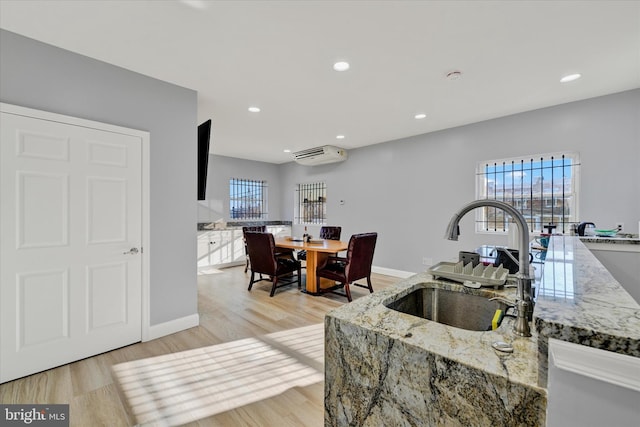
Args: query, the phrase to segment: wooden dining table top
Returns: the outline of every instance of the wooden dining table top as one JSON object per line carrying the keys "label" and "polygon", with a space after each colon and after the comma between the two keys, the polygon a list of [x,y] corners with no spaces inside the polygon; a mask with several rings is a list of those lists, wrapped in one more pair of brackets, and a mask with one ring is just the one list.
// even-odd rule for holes
{"label": "wooden dining table top", "polygon": [[309,242],[305,242],[296,240],[291,240],[291,238],[283,237],[275,238],[275,244],[277,247],[288,248],[297,250],[301,250],[330,253],[336,253],[342,251],[347,250],[348,246],[348,242],[335,240],[318,240]]}

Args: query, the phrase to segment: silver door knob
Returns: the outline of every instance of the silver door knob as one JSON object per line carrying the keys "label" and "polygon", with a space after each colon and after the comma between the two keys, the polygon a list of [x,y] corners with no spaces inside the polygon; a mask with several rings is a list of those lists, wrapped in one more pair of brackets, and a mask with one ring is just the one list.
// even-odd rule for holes
{"label": "silver door knob", "polygon": [[138,253],[139,252],[138,248],[132,247],[134,248],[132,248],[128,251],[127,252],[123,252],[123,254],[129,254],[134,255]]}

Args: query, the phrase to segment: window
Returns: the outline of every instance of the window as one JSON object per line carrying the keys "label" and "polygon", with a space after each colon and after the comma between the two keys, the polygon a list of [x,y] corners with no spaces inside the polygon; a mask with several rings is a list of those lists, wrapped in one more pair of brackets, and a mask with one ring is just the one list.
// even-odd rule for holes
{"label": "window", "polygon": [[[552,154],[530,157],[481,162],[477,166],[477,185],[476,194],[478,199],[492,199],[505,202],[517,208],[526,219],[531,232],[545,232],[544,226],[551,224],[557,225],[553,232],[568,233],[571,223],[577,222],[578,214],[578,198],[579,158],[575,152],[564,154]],[[496,208],[487,207],[476,210],[476,230],[486,232],[506,232],[509,226],[508,221],[509,215]]]}
{"label": "window", "polygon": [[326,224],[326,184],[323,182],[308,184],[298,184],[296,190],[297,195],[296,199],[297,201],[296,224]]}
{"label": "window", "polygon": [[267,181],[230,178],[230,219],[246,220],[267,219]]}

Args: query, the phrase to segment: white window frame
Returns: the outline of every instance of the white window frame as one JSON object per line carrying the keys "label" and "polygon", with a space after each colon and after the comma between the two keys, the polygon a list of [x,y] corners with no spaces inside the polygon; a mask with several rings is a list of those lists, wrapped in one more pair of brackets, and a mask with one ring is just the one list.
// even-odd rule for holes
{"label": "white window frame", "polygon": [[[249,221],[264,220],[268,218],[268,184],[266,180],[242,178],[233,178],[229,178],[229,219],[235,221]],[[259,213],[255,214],[249,214],[245,212],[244,214],[238,217],[234,217],[233,211],[234,201],[243,201],[243,197],[234,197],[232,188],[235,184],[236,187],[240,187],[243,185],[248,185],[261,188],[261,200],[247,196],[244,200],[246,202],[254,202],[259,203],[260,207]]]}
{"label": "white window frame", "polygon": [[[294,192],[295,191],[294,223],[301,225],[327,225],[327,186],[325,181],[315,181],[317,182],[301,183],[296,184]],[[302,213],[305,208],[305,204],[304,200],[311,198],[317,199],[319,197],[323,197],[323,200],[313,200],[306,202],[317,204],[312,207],[307,206],[307,208],[316,209],[320,209],[323,217],[318,220],[305,221],[305,215]],[[322,196],[317,195],[320,191],[324,195]],[[305,198],[305,191],[309,192]],[[313,193],[313,197],[309,195]],[[302,188],[303,186],[308,188]]]}
{"label": "white window frame", "polygon": [[[504,194],[499,198],[495,189],[493,194],[488,194],[488,179],[485,173],[486,165],[510,165],[512,161],[517,164],[523,161],[530,164],[531,160],[536,164],[540,164],[541,158],[547,161],[554,159],[554,165],[564,156],[571,159],[571,175],[570,180],[571,184],[569,216],[565,222],[560,221],[556,222],[557,228],[552,232],[569,234],[572,223],[577,223],[579,217],[580,171],[581,166],[579,152],[555,152],[500,159],[494,159],[478,162],[476,166],[476,199],[494,199],[510,203],[513,199],[503,200]],[[498,222],[500,226],[493,229],[486,226],[488,220],[485,216],[486,209],[476,209],[476,232],[480,234],[508,234],[508,221]],[[526,206],[521,212],[529,220],[529,233],[537,233],[546,232],[539,220],[532,219],[530,213],[534,204],[531,197],[519,197],[514,200],[516,209],[518,204]],[[542,199],[542,203],[547,204],[543,189]],[[562,166],[553,166],[554,170],[560,170]],[[503,176],[508,172],[502,171]],[[534,227],[530,226],[533,221]],[[527,168],[527,172],[531,170]]]}

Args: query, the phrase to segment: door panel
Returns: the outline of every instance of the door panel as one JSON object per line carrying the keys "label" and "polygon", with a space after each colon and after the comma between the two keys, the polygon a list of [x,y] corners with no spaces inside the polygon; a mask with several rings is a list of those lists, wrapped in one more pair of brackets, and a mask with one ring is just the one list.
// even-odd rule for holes
{"label": "door panel", "polygon": [[88,293],[87,304],[88,302],[87,312],[90,313],[88,327],[88,332],[101,328],[119,324],[126,324],[127,318],[127,303],[128,299],[127,292],[128,285],[127,280],[127,264],[123,263],[87,267],[88,276],[87,279]]}
{"label": "door panel", "polygon": [[108,144],[95,141],[87,141],[89,153],[89,163],[95,165],[100,165],[113,166],[125,168],[127,167],[127,146],[122,144]]}
{"label": "door panel", "polygon": [[17,196],[17,216],[16,216],[18,239],[17,247],[21,249],[57,246],[66,246],[69,241],[68,226],[69,222],[68,175],[64,174],[48,174],[33,172],[17,172],[18,183]]}
{"label": "door panel", "polygon": [[127,204],[126,195],[127,189],[125,180],[119,179],[90,178],[87,180],[88,188],[88,213],[87,223],[89,244],[112,243],[117,242],[126,243],[126,226]]}
{"label": "door panel", "polygon": [[138,136],[22,116],[3,112],[0,151],[0,188],[2,195],[2,209],[0,213],[0,231],[3,237],[0,247],[0,360],[0,382],[6,381],[136,342],[141,341],[142,273],[142,254],[139,250],[142,240],[142,138]]}
{"label": "door panel", "polygon": [[43,134],[23,129],[17,129],[17,136],[18,143],[17,152],[17,157],[28,157],[50,160],[69,161],[69,138],[52,134]]}
{"label": "door panel", "polygon": [[[67,270],[56,270],[58,271],[37,272],[18,275],[18,312],[17,312],[19,336],[18,350],[21,351],[31,347],[42,345],[50,342],[65,340],[69,335],[69,286]],[[42,322],[43,317],[48,322]]]}

